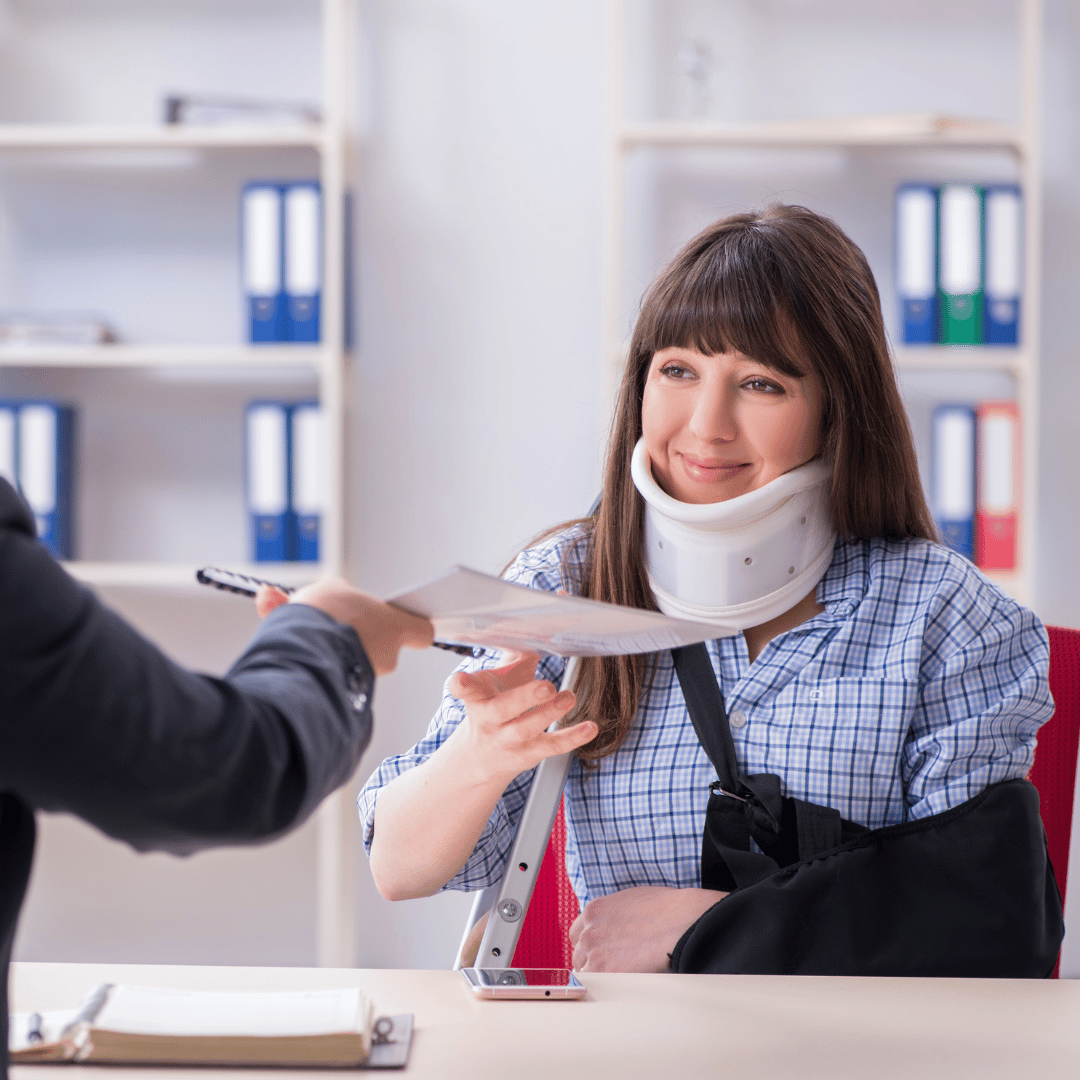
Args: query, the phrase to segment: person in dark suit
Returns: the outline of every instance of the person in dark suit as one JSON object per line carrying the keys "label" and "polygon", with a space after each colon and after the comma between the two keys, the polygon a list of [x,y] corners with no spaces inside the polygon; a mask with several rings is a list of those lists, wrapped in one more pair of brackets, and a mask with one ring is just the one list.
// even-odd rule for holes
{"label": "person in dark suit", "polygon": [[287,603],[267,589],[257,600],[265,618],[250,645],[223,679],[194,674],[171,661],[64,571],[35,538],[33,516],[10,484],[0,478],[0,965],[4,1076],[7,1057],[7,970],[18,913],[28,882],[35,839],[34,810],[69,811],[137,849],[186,853],[217,845],[250,843],[277,837],[308,818],[324,797],[350,777],[371,735],[370,701],[375,676],[394,669],[399,648],[430,646],[433,631],[428,621],[399,612],[339,581],[321,582],[296,592]]}

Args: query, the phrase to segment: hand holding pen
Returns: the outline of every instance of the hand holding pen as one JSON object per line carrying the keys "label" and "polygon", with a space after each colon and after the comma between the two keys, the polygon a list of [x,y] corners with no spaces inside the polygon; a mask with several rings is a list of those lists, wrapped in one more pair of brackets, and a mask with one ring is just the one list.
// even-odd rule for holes
{"label": "hand holding pen", "polygon": [[433,627],[428,620],[392,607],[358,590],[341,579],[322,580],[295,590],[257,579],[212,568],[205,568],[196,574],[198,582],[255,598],[258,611],[261,617],[287,602],[302,603],[319,609],[355,630],[376,673],[381,676],[394,670],[400,649],[404,647],[422,649],[432,645]]}
{"label": "hand holding pen", "polygon": [[208,567],[198,571],[196,577],[200,583],[254,598],[260,618],[287,602],[303,603],[320,609],[339,621],[354,628],[376,673],[382,675],[394,670],[400,648],[407,647],[422,649],[431,645],[468,655],[473,655],[473,649],[433,641],[433,628],[428,620],[393,607],[357,590],[343,580],[322,580],[296,590],[233,572]]}

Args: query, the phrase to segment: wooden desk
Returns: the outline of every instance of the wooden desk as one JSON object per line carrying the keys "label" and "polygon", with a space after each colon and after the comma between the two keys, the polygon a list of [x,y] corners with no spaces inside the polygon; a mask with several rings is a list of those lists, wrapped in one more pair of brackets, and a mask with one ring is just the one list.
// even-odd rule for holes
{"label": "wooden desk", "polygon": [[[373,996],[380,1013],[414,1012],[417,1023],[407,1077],[476,1080],[651,1078],[754,1080],[881,1080],[941,1077],[951,1080],[1055,1080],[1075,1075],[1080,1061],[1080,982],[790,978],[740,976],[585,975],[589,998],[580,1002],[501,1002],[472,1000],[457,972],[439,971],[136,966],[20,963],[12,966],[12,1008],[24,1011],[74,1006],[91,986],[108,981],[168,987],[237,990],[284,990],[358,985]],[[188,1070],[90,1067],[73,1074],[71,1066],[23,1066],[13,1067],[13,1080],[139,1080],[151,1074],[157,1079]],[[189,1074],[197,1080],[285,1080],[290,1076],[313,1077],[311,1072],[200,1069]]]}

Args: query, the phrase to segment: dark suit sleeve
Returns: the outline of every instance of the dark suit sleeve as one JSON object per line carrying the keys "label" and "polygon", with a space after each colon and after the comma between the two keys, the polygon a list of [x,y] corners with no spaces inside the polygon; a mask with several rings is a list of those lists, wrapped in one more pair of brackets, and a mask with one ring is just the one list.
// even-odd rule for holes
{"label": "dark suit sleeve", "polygon": [[274,837],[308,816],[324,796],[349,778],[370,736],[373,674],[355,632],[312,607],[287,604],[265,619],[246,652],[223,680],[196,674],[179,667],[69,577],[28,532],[29,522],[9,486],[0,482],[0,787],[34,808],[72,812],[139,849],[187,850]]}

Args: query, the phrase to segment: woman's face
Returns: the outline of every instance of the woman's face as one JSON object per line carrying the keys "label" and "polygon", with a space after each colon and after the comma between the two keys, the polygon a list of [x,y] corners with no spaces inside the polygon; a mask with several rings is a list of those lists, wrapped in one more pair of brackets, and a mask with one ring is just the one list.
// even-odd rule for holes
{"label": "woman's face", "polygon": [[701,504],[721,502],[757,489],[811,459],[819,452],[821,428],[821,391],[815,374],[798,378],[781,374],[766,365],[736,352],[706,355],[689,348],[673,347],[655,352],[646,378],[642,407],[643,436],[655,480],[666,493],[683,502]]}

